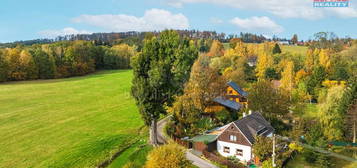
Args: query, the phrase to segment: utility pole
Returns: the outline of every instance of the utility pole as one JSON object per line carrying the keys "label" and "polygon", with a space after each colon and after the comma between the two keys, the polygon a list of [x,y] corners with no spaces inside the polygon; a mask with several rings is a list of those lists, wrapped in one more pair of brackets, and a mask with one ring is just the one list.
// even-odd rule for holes
{"label": "utility pole", "polygon": [[272,161],[272,166],[275,167],[276,167],[275,160],[275,154],[276,156],[275,151],[275,134],[273,134],[273,148]]}

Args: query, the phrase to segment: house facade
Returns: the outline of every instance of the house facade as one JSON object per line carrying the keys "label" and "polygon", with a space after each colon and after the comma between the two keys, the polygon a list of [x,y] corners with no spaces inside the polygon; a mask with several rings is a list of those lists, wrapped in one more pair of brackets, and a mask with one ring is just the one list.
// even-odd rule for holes
{"label": "house facade", "polygon": [[226,128],[221,132],[217,138],[217,150],[221,155],[226,157],[233,156],[239,159],[239,160],[247,162],[253,159],[252,149],[255,140],[255,136],[260,136],[271,137],[274,132],[274,128],[270,124],[261,114],[257,112],[253,112],[246,116],[244,115],[242,119],[235,121],[231,123],[227,124]]}
{"label": "house facade", "polygon": [[217,141],[217,152],[226,157],[233,156],[237,157],[240,160],[245,161],[249,161],[252,157],[252,152],[251,154],[252,149],[252,145],[242,133],[236,125],[233,122],[228,125],[228,127],[218,136]]}

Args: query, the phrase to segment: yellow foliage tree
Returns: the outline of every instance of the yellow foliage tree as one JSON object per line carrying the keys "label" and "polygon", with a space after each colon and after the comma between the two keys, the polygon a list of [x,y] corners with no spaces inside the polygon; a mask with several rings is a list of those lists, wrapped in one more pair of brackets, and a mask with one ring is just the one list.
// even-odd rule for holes
{"label": "yellow foliage tree", "polygon": [[319,63],[328,70],[330,67],[331,66],[330,53],[328,49],[322,49],[320,53],[319,54]]}
{"label": "yellow foliage tree", "polygon": [[247,57],[248,55],[248,50],[246,46],[243,42],[241,42],[241,41],[237,43],[235,48],[234,49],[237,54],[238,55],[242,57]]}
{"label": "yellow foliage tree", "polygon": [[185,150],[180,146],[176,144],[172,143],[158,147],[151,151],[147,157],[147,161],[145,165],[145,168],[188,168],[191,166],[190,162],[186,159],[185,154]]}
{"label": "yellow foliage tree", "polygon": [[306,55],[305,62],[305,67],[308,72],[312,72],[315,61],[314,52],[313,50],[308,50]]}
{"label": "yellow foliage tree", "polygon": [[38,69],[31,54],[26,50],[22,50],[20,54],[20,61],[21,71],[27,76],[24,78],[29,79],[34,79],[38,78]]}
{"label": "yellow foliage tree", "polygon": [[281,84],[281,86],[280,87],[288,91],[291,91],[293,89],[294,85],[295,74],[294,71],[294,63],[292,61],[288,61],[282,73]]}
{"label": "yellow foliage tree", "polygon": [[295,78],[295,82],[298,83],[308,75],[308,74],[304,69],[300,69],[296,74]]}
{"label": "yellow foliage tree", "polygon": [[265,73],[267,68],[271,67],[273,64],[273,59],[271,55],[266,53],[267,52],[263,52],[258,56],[258,60],[256,68],[257,77],[260,79],[264,79],[265,77]]}
{"label": "yellow foliage tree", "polygon": [[218,56],[222,56],[224,53],[224,48],[222,43],[217,40],[214,40],[212,43],[210,50],[207,54],[209,56],[213,57]]}

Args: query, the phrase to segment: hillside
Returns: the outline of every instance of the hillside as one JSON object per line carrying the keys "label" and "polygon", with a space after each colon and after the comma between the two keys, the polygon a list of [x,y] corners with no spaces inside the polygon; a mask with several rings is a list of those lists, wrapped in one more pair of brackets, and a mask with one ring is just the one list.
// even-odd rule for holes
{"label": "hillside", "polygon": [[104,71],[83,77],[79,77],[63,79],[30,81],[22,82],[15,82],[0,84],[0,167],[11,167],[15,168],[32,167],[92,167],[107,158],[111,153],[126,147],[139,138],[137,135],[143,124],[133,100],[130,95],[130,88],[132,76],[132,72],[128,70],[121,70],[117,71]]}

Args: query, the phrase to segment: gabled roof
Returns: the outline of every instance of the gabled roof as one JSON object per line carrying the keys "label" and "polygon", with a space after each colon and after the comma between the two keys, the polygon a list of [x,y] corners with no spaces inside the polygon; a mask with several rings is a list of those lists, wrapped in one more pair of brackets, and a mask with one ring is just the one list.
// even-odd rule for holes
{"label": "gabled roof", "polygon": [[215,98],[214,101],[215,102],[216,102],[222,105],[235,110],[239,110],[241,107],[241,105],[237,102],[227,99],[224,99],[224,98],[220,96],[220,97]]}
{"label": "gabled roof", "polygon": [[259,135],[266,136],[274,132],[274,128],[271,126],[269,122],[265,120],[265,119],[261,114],[257,112],[253,112],[253,113],[239,120],[235,121],[234,122],[234,123],[240,130],[248,140],[252,144],[253,144],[255,140],[255,136]]}
{"label": "gabled roof", "polygon": [[242,90],[235,82],[231,81],[230,81],[226,84],[231,87],[241,95],[245,97],[249,96],[248,95],[248,93]]}

